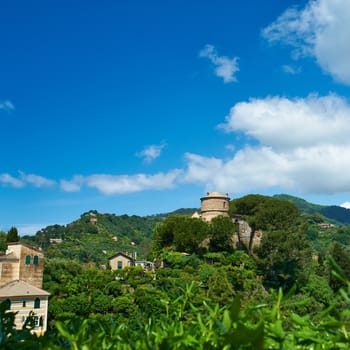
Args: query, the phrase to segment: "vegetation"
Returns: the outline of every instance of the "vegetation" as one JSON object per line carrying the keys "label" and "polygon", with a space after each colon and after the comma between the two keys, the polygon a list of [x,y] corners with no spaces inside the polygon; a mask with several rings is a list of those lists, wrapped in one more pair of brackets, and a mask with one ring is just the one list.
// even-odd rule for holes
{"label": "vegetation", "polygon": [[[169,300],[153,298],[152,313],[146,312],[132,315],[133,322],[122,323],[112,317],[107,318],[71,319],[67,321],[57,321],[54,328],[41,337],[37,337],[29,332],[33,326],[29,318],[22,330],[14,330],[14,315],[5,311],[6,303],[0,304],[0,348],[5,349],[143,349],[291,349],[348,349],[350,344],[349,335],[349,310],[345,307],[342,312],[333,313],[334,304],[321,312],[312,320],[309,315],[301,315],[294,311],[293,307],[303,304],[303,300],[294,301],[291,293],[284,295],[280,289],[268,296],[273,300],[270,307],[265,304],[249,306],[242,306],[240,297],[236,296],[228,303],[222,307],[208,305],[203,299],[200,304],[197,296],[198,288],[194,282],[181,289],[179,297]],[[350,284],[341,273],[336,264],[334,274],[346,284],[346,289],[341,289],[342,301],[349,308]],[[149,319],[144,321],[145,313]]]}
{"label": "vegetation", "polygon": [[336,223],[346,225],[350,224],[350,210],[342,207],[333,205],[333,206],[316,205],[299,198],[284,194],[279,195],[275,195],[274,197],[282,200],[288,201],[292,203],[299,208],[302,213],[309,214],[318,214],[322,216],[327,220]]}
{"label": "vegetation", "polygon": [[[233,217],[239,216],[248,222],[253,231],[262,230],[263,234],[259,247],[240,246],[238,226],[230,218],[216,217],[211,223],[189,217],[184,209],[170,215],[159,215],[145,218],[101,214],[95,211],[84,213],[80,219],[66,226],[54,225],[41,230],[33,237],[24,237],[24,241],[40,244],[45,252],[44,289],[51,293],[49,304],[49,330],[45,335],[34,340],[28,323],[22,331],[14,330],[10,314],[0,311],[0,348],[11,348],[50,349],[231,349],[349,349],[350,268],[349,247],[350,232],[348,227],[331,224],[318,212],[303,212],[290,201],[266,196],[250,195],[231,201],[229,213]],[[156,271],[145,271],[140,267],[129,267],[119,271],[110,271],[106,263],[107,257],[118,251],[129,251],[133,249],[156,262]],[[53,243],[53,239],[62,239],[62,243]]]}

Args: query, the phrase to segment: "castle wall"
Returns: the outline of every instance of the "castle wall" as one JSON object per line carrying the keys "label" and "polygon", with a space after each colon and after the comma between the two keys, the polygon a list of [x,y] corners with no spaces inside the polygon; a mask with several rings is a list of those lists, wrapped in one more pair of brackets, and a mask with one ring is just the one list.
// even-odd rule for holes
{"label": "castle wall", "polygon": [[201,217],[207,221],[211,221],[214,217],[221,216],[227,216],[228,218],[229,202],[230,198],[226,195],[221,194],[216,192],[208,193],[207,192],[207,196],[201,198]]}

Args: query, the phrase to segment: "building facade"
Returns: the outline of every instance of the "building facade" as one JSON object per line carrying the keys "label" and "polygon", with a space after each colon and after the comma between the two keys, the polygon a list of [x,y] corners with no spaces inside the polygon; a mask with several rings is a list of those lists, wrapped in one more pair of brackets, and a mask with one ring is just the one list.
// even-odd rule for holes
{"label": "building facade", "polygon": [[7,302],[9,307],[9,311],[17,313],[15,319],[16,328],[20,329],[26,321],[29,315],[32,315],[35,322],[35,327],[32,331],[37,334],[42,334],[46,331],[47,327],[48,301],[49,293],[42,289],[43,278],[44,258],[43,254],[41,250],[23,243],[17,242],[9,243],[5,254],[0,255],[0,302]]}
{"label": "building facade", "polygon": [[48,299],[49,293],[26,282],[18,280],[14,280],[6,284],[0,288],[0,302],[7,302],[9,307],[9,311],[16,313],[15,318],[15,324],[17,329],[21,329],[27,320],[28,316],[32,315],[35,325],[33,332],[41,336],[46,331],[47,327]]}

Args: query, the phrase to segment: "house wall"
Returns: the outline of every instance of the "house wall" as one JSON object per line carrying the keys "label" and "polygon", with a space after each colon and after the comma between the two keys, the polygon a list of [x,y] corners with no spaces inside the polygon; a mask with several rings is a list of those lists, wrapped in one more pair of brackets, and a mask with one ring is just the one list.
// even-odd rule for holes
{"label": "house wall", "polygon": [[[38,288],[42,288],[44,263],[43,255],[40,251],[30,248],[26,246],[22,246],[20,257],[20,272],[19,279],[24,281]],[[30,255],[30,264],[26,264],[26,257]],[[38,257],[37,264],[34,264],[34,259],[36,255]]]}
{"label": "house wall", "polygon": [[[0,287],[14,280],[22,280],[38,288],[42,288],[44,263],[43,258],[43,253],[36,249],[20,244],[13,244],[9,243],[6,255],[0,256]],[[34,264],[34,257],[37,257],[37,264]],[[30,257],[28,265],[27,263],[26,256]]]}
{"label": "house wall", "polygon": [[[0,302],[8,299],[11,301],[11,305],[10,312],[17,312],[15,317],[15,321],[16,329],[21,329],[26,319],[29,315],[32,310],[38,318],[42,317],[43,323],[42,321],[42,326],[36,326],[33,331],[35,333],[39,335],[43,334],[47,328],[47,322],[48,300],[47,296],[31,296],[29,297],[18,297],[0,298]],[[34,308],[34,302],[37,297],[40,299],[40,308]],[[22,305],[25,300],[25,306]]]}
{"label": "house wall", "polygon": [[110,265],[112,270],[118,270],[118,261],[121,261],[122,263],[122,269],[128,266],[132,266],[131,259],[129,259],[122,255],[121,255],[114,257],[115,258],[109,260]]}
{"label": "house wall", "polygon": [[20,267],[18,259],[15,260],[13,259],[9,260],[6,260],[0,261],[0,287],[12,281],[12,280],[16,280],[19,279],[19,271]]}

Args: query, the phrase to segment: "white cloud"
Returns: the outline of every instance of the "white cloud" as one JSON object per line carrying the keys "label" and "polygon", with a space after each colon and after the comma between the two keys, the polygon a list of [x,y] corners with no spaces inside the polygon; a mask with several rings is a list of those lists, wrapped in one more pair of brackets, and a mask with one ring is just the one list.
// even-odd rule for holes
{"label": "white cloud", "polygon": [[19,172],[20,174],[20,178],[24,183],[29,184],[33,186],[38,188],[45,187],[50,187],[55,185],[55,181],[51,180],[39,175],[31,174],[26,174],[23,172]]}
{"label": "white cloud", "polygon": [[25,184],[22,180],[15,178],[9,174],[7,173],[2,173],[4,174],[0,174],[0,183],[6,186],[8,186],[16,188],[20,188],[25,186]]}
{"label": "white cloud", "polygon": [[65,192],[79,192],[84,182],[84,178],[82,176],[76,175],[78,176],[74,176],[71,181],[64,180],[60,180],[60,188]]}
{"label": "white cloud", "polygon": [[3,101],[1,101],[0,104],[0,110],[4,110],[8,112],[9,112],[15,109],[13,103],[11,101],[7,100]]}
{"label": "white cloud", "polygon": [[230,58],[226,56],[219,56],[214,46],[212,45],[206,45],[199,53],[199,57],[204,57],[209,59],[215,67],[215,73],[218,77],[222,77],[225,83],[234,82],[238,81],[235,75],[239,70],[238,61],[238,57]]}
{"label": "white cloud", "polygon": [[159,173],[152,175],[145,174],[127,175],[94,174],[86,177],[80,176],[76,176],[70,181],[61,181],[61,189],[68,192],[77,191],[83,186],[97,189],[100,192],[107,195],[124,194],[149,190],[158,190],[169,189],[175,187],[176,183],[182,172],[181,170],[176,169],[170,171],[167,173]]}
{"label": "white cloud", "polygon": [[293,58],[297,59],[303,56],[310,56],[314,57],[323,70],[331,75],[338,81],[346,84],[350,84],[350,19],[350,8],[349,0],[310,0],[304,8],[300,9],[295,7],[289,8],[282,14],[271,24],[262,31],[262,35],[269,43],[280,43],[293,47],[292,54]]}
{"label": "white cloud", "polygon": [[350,105],[343,99],[335,95],[330,95],[324,97],[310,96],[304,99],[297,99],[291,100],[279,97],[269,97],[265,99],[254,99],[236,104],[231,110],[225,124],[220,126],[228,132],[242,132],[247,136],[253,137],[259,143],[255,147],[245,146],[236,152],[232,159],[224,160],[217,158],[210,158],[190,153],[186,154],[187,167],[184,179],[185,182],[205,185],[208,190],[236,193],[277,188],[307,193],[331,194],[345,192],[350,192],[350,184],[348,177],[350,170],[350,138],[348,137],[350,129]]}
{"label": "white cloud", "polygon": [[296,75],[301,73],[301,67],[299,67],[288,65],[283,65],[282,68],[283,72],[284,72],[291,75]]}
{"label": "white cloud", "polygon": [[350,105],[345,99],[333,94],[322,97],[315,95],[309,95],[306,99],[300,98],[290,99],[282,97],[268,97],[264,99],[252,99],[248,102],[242,102],[238,103],[231,109],[229,114],[226,118],[226,123],[219,126],[228,132],[235,131],[240,131],[254,138],[264,145],[270,146],[278,150],[299,147],[308,147],[327,144],[332,144],[342,145],[349,142],[350,126]]}
{"label": "white cloud", "polygon": [[0,174],[0,183],[6,186],[8,186],[16,188],[22,188],[28,185],[31,185],[38,188],[43,187],[50,187],[55,185],[55,181],[46,178],[38,175],[32,174],[26,174],[23,172],[19,171],[19,176],[18,178],[14,177],[9,174],[5,173],[4,174]]}
{"label": "white cloud", "polygon": [[350,202],[348,201],[343,203],[340,205],[340,206],[346,209],[350,209]]}
{"label": "white cloud", "polygon": [[137,156],[144,158],[144,161],[149,164],[150,163],[151,163],[160,156],[162,151],[166,146],[167,144],[164,142],[160,143],[162,144],[156,145],[151,145],[144,148],[141,152],[137,153]]}

